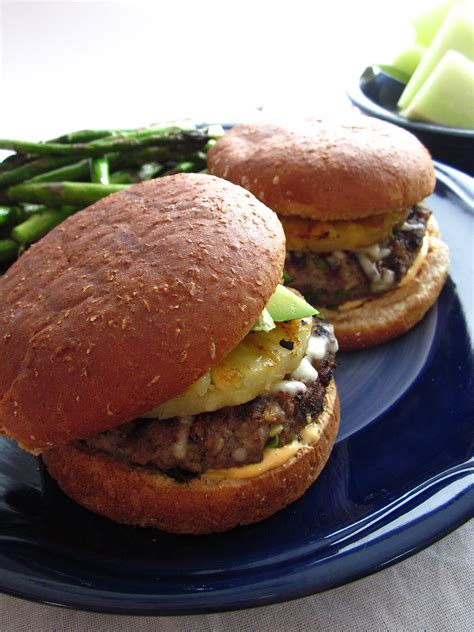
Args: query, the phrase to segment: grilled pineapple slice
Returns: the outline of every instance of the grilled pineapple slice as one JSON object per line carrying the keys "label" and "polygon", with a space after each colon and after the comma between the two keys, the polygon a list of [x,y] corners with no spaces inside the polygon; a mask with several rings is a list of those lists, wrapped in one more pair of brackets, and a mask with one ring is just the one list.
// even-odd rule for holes
{"label": "grilled pineapple slice", "polygon": [[393,228],[403,222],[408,213],[407,209],[386,214],[365,218],[355,221],[346,221],[322,222],[296,217],[280,216],[287,242],[287,250],[294,251],[309,250],[315,252],[331,252],[337,250],[357,250],[378,243],[391,236]]}
{"label": "grilled pineapple slice", "polygon": [[292,372],[300,363],[305,354],[312,327],[312,319],[276,323],[277,327],[268,332],[252,331],[243,339],[237,347],[216,366],[212,368],[180,395],[166,402],[143,416],[165,419],[177,416],[194,415],[203,412],[211,412],[227,406],[242,404],[255,398],[283,379],[285,375]]}

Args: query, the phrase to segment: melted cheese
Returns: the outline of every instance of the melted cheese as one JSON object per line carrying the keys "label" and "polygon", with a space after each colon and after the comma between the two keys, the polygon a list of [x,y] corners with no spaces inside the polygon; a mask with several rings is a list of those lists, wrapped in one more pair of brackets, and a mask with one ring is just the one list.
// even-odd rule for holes
{"label": "melted cheese", "polygon": [[[402,287],[412,281],[416,276],[428,252],[429,244],[428,237],[425,235],[419,252],[413,263],[405,275],[401,280],[397,287]],[[338,307],[338,311],[343,312],[352,310],[357,308],[364,304],[369,302],[374,299],[358,299],[345,302]]]}
{"label": "melted cheese", "polygon": [[190,431],[193,421],[193,416],[186,416],[179,419],[180,425],[176,437],[175,443],[172,446],[173,453],[176,459],[184,459],[186,455],[187,451],[188,441]]}
{"label": "melted cheese", "polygon": [[278,383],[272,387],[271,392],[285,392],[292,396],[296,395],[300,393],[306,392],[307,388],[306,384],[300,381],[296,380],[285,380]]}
{"label": "melted cheese", "polygon": [[309,445],[318,441],[321,435],[321,427],[316,423],[310,423],[303,428],[301,432],[301,436],[304,442]]}
{"label": "melted cheese", "polygon": [[306,356],[302,360],[299,366],[292,372],[291,377],[295,380],[300,381],[307,385],[311,384],[318,379],[318,374],[317,370],[313,366]]}
{"label": "melted cheese", "polygon": [[[331,339],[325,336],[311,336],[308,341],[308,345],[305,357],[301,361],[299,365],[290,375],[290,379],[286,379],[276,384],[271,388],[271,392],[285,392],[293,396],[307,391],[307,386],[318,380],[318,372],[312,365],[312,360],[322,360],[330,350],[335,353],[338,349],[337,341],[334,337]],[[333,335],[334,331],[332,325],[326,325],[325,328]]]}
{"label": "melted cheese", "polygon": [[310,360],[321,360],[325,358],[331,346],[331,342],[330,339],[324,336],[312,336],[309,341],[306,356]]}
{"label": "melted cheese", "polygon": [[201,475],[201,478],[205,478],[213,480],[230,479],[246,479],[255,477],[282,465],[298,452],[302,448],[306,445],[296,440],[280,448],[265,448],[263,459],[258,463],[237,467],[223,469],[209,470]]}
{"label": "melted cheese", "polygon": [[401,287],[407,284],[413,280],[417,274],[428,252],[429,245],[429,241],[426,235],[425,235],[419,252],[414,262],[400,282],[398,287]]}
{"label": "melted cheese", "polygon": [[381,245],[376,243],[368,247],[358,250],[363,253],[369,256],[372,260],[379,261],[388,256],[391,252],[389,248],[384,248],[380,246]]}

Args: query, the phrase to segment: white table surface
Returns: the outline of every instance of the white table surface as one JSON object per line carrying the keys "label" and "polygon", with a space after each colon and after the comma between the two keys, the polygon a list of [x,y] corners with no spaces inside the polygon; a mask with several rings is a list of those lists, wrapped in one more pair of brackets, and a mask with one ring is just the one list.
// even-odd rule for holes
{"label": "white table surface", "polygon": [[[402,0],[395,4],[372,0],[350,3],[334,0],[330,3],[302,1],[185,2],[177,0],[173,2],[0,2],[0,136],[42,140],[75,129],[91,127],[133,127],[157,121],[191,117],[196,120],[233,121],[256,117],[258,107],[265,113],[315,114],[348,107],[343,85],[366,64],[387,53],[402,30],[398,28],[402,15],[415,3]],[[399,630],[453,631],[474,629],[473,566],[474,529],[471,522],[415,556],[370,577],[312,597],[246,611],[202,616],[134,618],[69,611],[0,595],[0,632],[91,630],[177,631],[330,630],[338,631]]]}

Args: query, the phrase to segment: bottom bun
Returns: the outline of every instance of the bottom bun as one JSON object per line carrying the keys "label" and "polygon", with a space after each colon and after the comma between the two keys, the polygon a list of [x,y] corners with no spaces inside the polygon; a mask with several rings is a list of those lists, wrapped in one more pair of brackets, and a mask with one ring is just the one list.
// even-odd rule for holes
{"label": "bottom bun", "polygon": [[375,299],[370,300],[351,310],[338,312],[319,308],[323,315],[333,323],[340,350],[356,350],[377,345],[395,338],[405,333],[417,324],[435,302],[442,289],[447,277],[449,268],[449,250],[446,244],[440,240],[438,227],[435,219],[431,216],[427,226],[428,251],[415,277],[404,285],[386,293]]}
{"label": "bottom bun", "polygon": [[43,454],[43,459],[49,472],[66,494],[86,508],[120,523],[157,528],[174,533],[199,534],[218,532],[265,519],[299,498],[315,480],[325,465],[332,449],[339,426],[339,400],[334,380],[328,386],[325,398],[325,410],[318,416],[319,438],[315,443],[305,446],[283,464],[252,478],[215,480],[203,477],[186,483],[179,483],[164,474],[139,466],[125,464],[104,453],[94,452],[78,444],[56,447]]}

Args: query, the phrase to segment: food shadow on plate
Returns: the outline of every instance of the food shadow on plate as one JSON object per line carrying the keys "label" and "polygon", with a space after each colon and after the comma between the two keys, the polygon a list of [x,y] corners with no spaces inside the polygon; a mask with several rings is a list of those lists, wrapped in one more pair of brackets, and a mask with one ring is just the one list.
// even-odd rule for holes
{"label": "food shadow on plate", "polygon": [[[153,564],[159,562],[162,576],[173,576],[202,564],[203,574],[218,571],[223,577],[255,568],[265,569],[269,564],[284,563],[287,556],[285,544],[291,531],[295,536],[295,519],[298,525],[297,537],[303,543],[309,539],[313,540],[316,549],[328,547],[327,532],[339,532],[341,523],[353,521],[350,499],[345,498],[346,485],[340,483],[346,479],[346,446],[335,449],[323,473],[305,496],[294,504],[262,522],[234,529],[228,532],[199,536],[189,536],[170,534],[154,529],[120,525],[86,510],[65,496],[39,459],[23,452],[13,444],[9,446],[20,470],[34,472],[26,484],[12,484],[0,500],[0,544],[7,541],[11,556],[16,546],[24,555],[25,545],[34,548],[39,566],[52,563],[62,572],[66,572],[71,560],[79,559],[85,577],[106,559],[112,565],[120,564],[138,575],[154,574]],[[226,550],[226,565],[232,560],[231,568],[222,567],[221,545]],[[333,491],[337,485],[341,491],[336,496]],[[268,557],[260,555],[268,550]]]}

